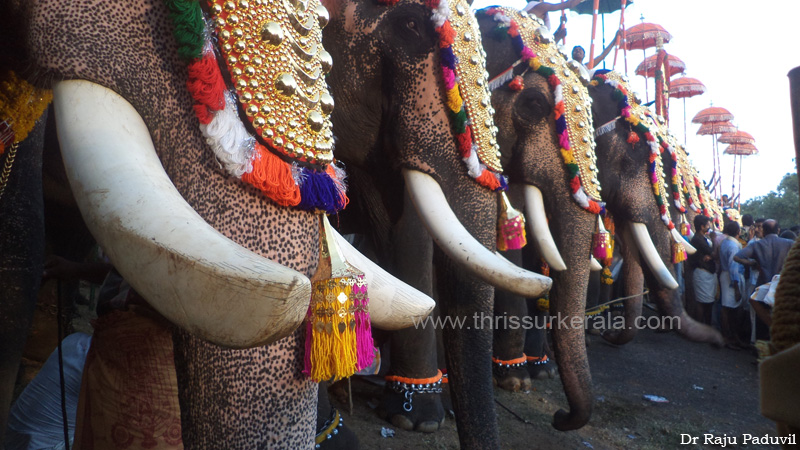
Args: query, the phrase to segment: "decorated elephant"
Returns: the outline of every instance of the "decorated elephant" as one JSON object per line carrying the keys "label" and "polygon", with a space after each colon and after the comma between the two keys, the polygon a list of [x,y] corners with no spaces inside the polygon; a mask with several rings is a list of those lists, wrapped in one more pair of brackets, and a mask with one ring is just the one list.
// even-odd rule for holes
{"label": "decorated elephant", "polygon": [[[592,407],[592,385],[586,353],[583,320],[588,281],[592,262],[592,236],[598,229],[598,216],[604,212],[597,172],[589,95],[583,83],[588,83],[588,75],[577,66],[569,64],[540,20],[511,8],[486,8],[477,12],[485,47],[496,122],[499,129],[498,140],[511,183],[512,204],[524,205],[533,245],[508,254],[508,258],[537,270],[544,264],[554,281],[548,305],[543,305],[561,326],[552,327],[555,356],[569,405],[569,412],[561,410],[556,413],[553,424],[559,431],[581,428],[590,418]],[[545,331],[537,298],[532,299],[530,312],[525,301],[504,292],[498,292],[495,311],[503,320],[529,318],[534,327],[507,327],[496,330],[494,348],[495,376],[499,386],[513,390],[530,389],[529,371],[533,376],[547,373],[547,358],[543,347]]]}
{"label": "decorated elephant", "polygon": [[622,277],[624,295],[635,297],[625,301],[625,328],[602,334],[605,338],[614,344],[623,344],[632,340],[638,330],[634,323],[641,315],[643,284],[646,283],[662,317],[671,317],[677,332],[690,340],[718,345],[722,342],[721,334],[712,328],[698,323],[687,315],[677,288],[674,271],[675,256],[683,251],[694,251],[675,228],[669,209],[677,198],[671,194],[663,175],[662,152],[667,151],[670,158],[668,145],[659,140],[656,125],[635,101],[631,101],[626,83],[617,73],[597,71],[588,90],[593,100],[592,110],[595,124],[600,180],[603,185],[607,207],[613,216],[623,242],[622,255],[625,260]]}
{"label": "decorated elephant", "polygon": [[[337,156],[348,166],[352,202],[341,219],[341,229],[365,235],[381,264],[402,279],[426,293],[433,290],[432,266],[435,260],[438,301],[442,316],[470,321],[492,315],[494,285],[526,295],[541,295],[549,285],[541,276],[522,270],[493,254],[497,238],[497,193],[505,184],[498,155],[479,32],[466,2],[367,1],[352,3],[326,2],[333,21],[324,30],[324,39],[335,63],[329,79],[337,106],[332,116],[337,135]],[[465,448],[495,448],[500,447],[491,385],[492,327],[476,328],[469,321],[464,327],[443,329],[449,380],[461,444]],[[437,365],[435,331],[432,324],[392,333],[391,370],[381,406],[384,416],[401,428],[431,431],[438,429],[445,415],[439,396],[442,376]],[[448,221],[431,220],[432,215]]]}

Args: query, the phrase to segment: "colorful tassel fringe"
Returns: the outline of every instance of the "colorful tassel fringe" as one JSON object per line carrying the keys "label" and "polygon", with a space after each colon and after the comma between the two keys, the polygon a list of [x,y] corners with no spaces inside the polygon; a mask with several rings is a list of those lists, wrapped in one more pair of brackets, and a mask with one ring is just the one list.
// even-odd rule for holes
{"label": "colorful tassel fringe", "polygon": [[598,215],[598,231],[593,234],[592,239],[593,256],[602,262],[613,257],[613,249],[612,236],[605,228],[601,218]]}
{"label": "colorful tassel fringe", "polygon": [[369,318],[367,285],[363,274],[344,260],[333,237],[333,232],[326,216],[322,215],[320,232],[321,252],[320,271],[314,276],[311,301],[307,314],[304,373],[315,381],[336,380],[348,377],[373,363],[374,349]]}
{"label": "colorful tassel fringe", "polygon": [[523,214],[517,210],[513,208],[508,199],[505,192],[501,192],[501,204],[503,211],[500,215],[498,223],[497,242],[497,248],[501,251],[521,249],[527,244],[525,226],[525,220]]}
{"label": "colorful tassel fringe", "polygon": [[672,263],[675,264],[685,261],[687,258],[687,254],[685,248],[682,243],[673,242],[672,247]]}

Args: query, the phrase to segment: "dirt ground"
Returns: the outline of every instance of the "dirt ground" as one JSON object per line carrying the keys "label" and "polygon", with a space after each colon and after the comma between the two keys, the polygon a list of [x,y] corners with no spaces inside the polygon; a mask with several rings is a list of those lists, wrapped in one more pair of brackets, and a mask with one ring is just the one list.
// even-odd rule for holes
{"label": "dirt ground", "polygon": [[[773,424],[758,413],[758,372],[755,355],[748,351],[737,351],[690,343],[675,334],[642,330],[633,343],[620,347],[610,345],[598,336],[589,335],[589,358],[594,384],[595,407],[590,423],[578,431],[558,432],[550,425],[553,413],[560,408],[567,408],[559,378],[534,382],[534,389],[529,392],[512,393],[494,388],[502,447],[508,449],[666,449],[721,448],[712,446],[680,445],[682,433],[699,436],[702,444],[704,433],[738,438],[739,446],[725,447],[755,449],[776,447],[752,445],[742,446],[742,433],[758,436],[775,435]],[[402,431],[377,417],[375,410],[383,388],[372,380],[354,377],[352,381],[354,411],[351,415],[347,404],[330,397],[343,414],[346,424],[355,430],[360,439],[362,449],[458,449],[458,441],[454,418],[448,415],[443,429],[436,433],[426,434]],[[18,391],[34,376],[56,342],[55,325],[56,308],[51,299],[56,297],[52,291],[37,307],[36,316],[29,340]],[[92,316],[90,305],[80,305],[71,326],[80,331],[91,332],[87,320]],[[644,394],[665,397],[669,403],[654,403],[643,399]],[[380,434],[383,427],[394,429],[395,437],[385,438]]]}
{"label": "dirt ground", "polygon": [[[560,432],[551,427],[552,414],[560,408],[567,408],[560,379],[534,381],[534,389],[529,392],[512,393],[494,388],[502,447],[508,449],[663,449],[722,448],[714,445],[681,445],[681,433],[699,436],[698,444],[703,444],[705,433],[736,438],[738,445],[725,448],[772,449],[778,446],[742,445],[743,434],[776,436],[773,423],[759,414],[758,373],[755,355],[748,351],[737,351],[690,343],[675,334],[643,330],[631,344],[619,347],[608,344],[598,336],[589,336],[589,358],[594,384],[595,407],[590,423],[578,431]],[[455,420],[449,415],[442,430],[432,435],[402,431],[379,419],[374,410],[382,387],[356,378],[352,382],[354,409],[352,417],[346,404],[338,403],[347,424],[357,432],[363,449],[458,449]],[[666,398],[669,403],[654,403],[644,399],[643,395],[654,395]],[[382,426],[395,429],[394,438],[381,437]]]}

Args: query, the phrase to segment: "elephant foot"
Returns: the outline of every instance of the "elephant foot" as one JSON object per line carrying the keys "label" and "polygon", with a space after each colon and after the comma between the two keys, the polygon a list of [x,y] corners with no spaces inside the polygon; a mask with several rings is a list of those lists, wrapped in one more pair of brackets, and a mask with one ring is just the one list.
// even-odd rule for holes
{"label": "elephant foot", "polygon": [[315,437],[315,449],[326,449],[330,450],[337,449],[359,449],[359,444],[358,439],[353,431],[344,425],[342,417],[339,411],[335,408],[331,408],[331,416],[324,424]]}
{"label": "elephant foot", "polygon": [[403,430],[430,433],[437,431],[444,423],[445,417],[441,399],[442,387],[442,381],[441,372],[435,377],[424,379],[415,379],[392,376],[387,377],[387,382],[379,411],[379,415],[385,420],[389,421],[395,426]]}
{"label": "elephant foot", "polygon": [[492,358],[493,364],[493,378],[494,384],[501,388],[512,392],[525,391],[530,390],[532,386],[531,379],[526,369],[527,363],[527,358],[524,354],[520,358],[506,361]]}
{"label": "elephant foot", "polygon": [[527,356],[527,370],[531,379],[537,379],[542,380],[555,378],[557,372],[555,364],[550,360],[546,354],[541,357],[537,357]]}

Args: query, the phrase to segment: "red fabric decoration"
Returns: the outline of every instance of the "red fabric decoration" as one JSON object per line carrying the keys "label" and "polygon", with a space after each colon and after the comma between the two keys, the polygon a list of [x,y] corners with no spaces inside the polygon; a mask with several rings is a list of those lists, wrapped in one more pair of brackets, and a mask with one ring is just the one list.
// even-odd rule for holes
{"label": "red fabric decoration", "polygon": [[493,190],[500,188],[500,184],[496,177],[488,170],[484,170],[479,177],[475,178],[480,184],[489,188]]}
{"label": "red fabric decoration", "polygon": [[631,144],[635,144],[639,142],[640,140],[638,134],[633,131],[632,130],[629,134],[627,141],[627,142]]}
{"label": "red fabric decoration", "polygon": [[464,158],[468,157],[471,151],[472,142],[472,138],[471,127],[467,126],[464,133],[458,134],[456,137],[460,154]]}
{"label": "red fabric decoration", "polygon": [[522,76],[516,75],[509,84],[509,88],[515,91],[520,91],[524,88],[524,84]]}
{"label": "red fabric decoration", "polygon": [[578,191],[581,186],[580,176],[575,176],[570,182],[570,187],[572,192],[574,193]]}

